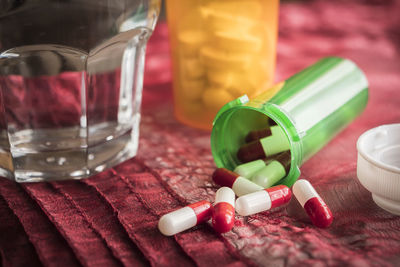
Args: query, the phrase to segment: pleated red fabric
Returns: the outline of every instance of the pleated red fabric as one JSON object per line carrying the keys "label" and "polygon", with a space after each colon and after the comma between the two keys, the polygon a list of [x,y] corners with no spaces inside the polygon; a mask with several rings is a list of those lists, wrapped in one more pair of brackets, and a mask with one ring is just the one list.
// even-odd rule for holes
{"label": "pleated red fabric", "polygon": [[24,231],[29,237],[29,239],[35,249],[38,256],[41,261],[46,263],[47,266],[80,266],[78,261],[72,250],[65,240],[54,225],[48,218],[35,201],[31,199],[27,193],[23,190],[21,185],[4,179],[0,179],[0,193],[6,202],[8,206],[12,210],[22,226]]}
{"label": "pleated red fabric", "polygon": [[2,198],[0,198],[0,211],[1,225],[0,223],[1,236],[0,240],[1,254],[0,254],[3,267],[4,266],[41,266],[41,263],[32,244],[29,240],[29,238],[24,231],[23,227],[16,216],[13,213],[12,209],[9,208],[6,201]]}

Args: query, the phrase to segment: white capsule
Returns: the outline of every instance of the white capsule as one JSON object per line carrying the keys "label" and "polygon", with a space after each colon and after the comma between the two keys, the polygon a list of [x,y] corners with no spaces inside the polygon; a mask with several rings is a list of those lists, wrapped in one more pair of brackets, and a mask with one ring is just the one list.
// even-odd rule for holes
{"label": "white capsule", "polygon": [[238,177],[232,186],[233,191],[235,192],[237,196],[241,196],[255,192],[261,190],[265,189],[259,185],[258,185],[251,181],[242,177]]}
{"label": "white capsule", "polygon": [[235,219],[235,194],[231,188],[225,187],[221,187],[216,193],[215,201],[213,205],[212,212],[212,225],[215,231],[219,233],[225,233],[229,231],[233,228]]}
{"label": "white capsule", "polygon": [[266,166],[262,168],[253,175],[252,180],[255,183],[263,187],[264,188],[268,188],[274,185],[286,175],[286,171],[284,166],[279,162],[275,160],[271,162]]}
{"label": "white capsule", "polygon": [[246,194],[261,190],[263,189],[262,187],[235,173],[228,170],[224,168],[220,168],[216,169],[212,176],[214,182],[221,186],[226,186],[233,189],[237,196],[245,195]]}
{"label": "white capsule", "polygon": [[269,210],[271,207],[271,200],[269,195],[265,190],[261,190],[256,192],[239,197],[236,201],[236,207],[235,209],[238,214],[242,216],[247,216],[263,211]]}
{"label": "white capsule", "polygon": [[333,216],[331,211],[324,201],[319,195],[309,181],[302,179],[295,182],[293,186],[293,193],[296,197],[299,202],[309,216],[311,220],[314,225],[321,228],[325,228],[330,226],[333,220]]}
{"label": "white capsule", "polygon": [[299,179],[294,184],[292,189],[294,194],[302,207],[304,207],[305,203],[310,199],[316,197],[320,197],[319,195],[314,188],[310,183],[310,182],[304,179]]}
{"label": "white capsule", "polygon": [[280,185],[259,191],[239,197],[236,201],[236,212],[240,215],[247,216],[261,212],[277,207],[287,204],[291,198],[291,190],[287,186],[283,185]]}
{"label": "white capsule", "polygon": [[187,206],[164,215],[159,219],[158,227],[161,233],[167,236],[171,236],[186,230],[208,220],[211,216],[211,203],[207,201],[201,201],[194,203]]}
{"label": "white capsule", "polygon": [[214,206],[217,204],[221,202],[225,202],[230,204],[233,207],[235,207],[235,194],[233,190],[231,188],[227,187],[221,187],[216,193],[215,199]]}
{"label": "white capsule", "polygon": [[255,173],[267,165],[266,164],[263,160],[259,159],[261,160],[257,160],[242,164],[237,166],[234,170],[234,172],[245,178],[250,179],[254,174]]}

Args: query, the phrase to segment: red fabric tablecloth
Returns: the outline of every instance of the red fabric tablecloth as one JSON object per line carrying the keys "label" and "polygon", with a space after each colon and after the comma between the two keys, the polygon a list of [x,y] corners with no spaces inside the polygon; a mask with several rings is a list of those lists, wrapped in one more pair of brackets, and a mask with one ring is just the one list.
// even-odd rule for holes
{"label": "red fabric tablecloth", "polygon": [[286,78],[324,56],[337,55],[352,59],[365,71],[370,83],[370,97],[366,112],[302,167],[302,177],[311,181],[330,207],[335,217],[333,225],[328,229],[322,230],[314,227],[294,198],[287,207],[247,217],[237,216],[234,230],[222,235],[216,234],[207,223],[172,237],[165,237],[155,228],[161,215],[192,202],[204,199],[212,201],[217,187],[209,177],[215,168],[209,146],[209,133],[190,128],[180,124],[173,118],[166,24],[160,23],[149,43],[145,79],[144,99],[139,153],[137,157],[93,177],[80,181],[22,184],[0,179],[0,251],[2,266],[140,266],[144,265],[163,266],[246,266],[303,266],[307,265],[398,266],[400,262],[400,218],[377,207],[368,192],[361,186],[356,177],[356,141],[359,135],[368,129],[383,124],[400,122],[400,3],[395,1],[318,1],[303,3],[284,3],[281,8],[277,71],[277,81]]}

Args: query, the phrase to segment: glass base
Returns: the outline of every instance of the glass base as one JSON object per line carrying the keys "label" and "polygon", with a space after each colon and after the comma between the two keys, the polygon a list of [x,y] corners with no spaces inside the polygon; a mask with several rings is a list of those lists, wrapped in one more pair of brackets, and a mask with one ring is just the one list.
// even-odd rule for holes
{"label": "glass base", "polygon": [[[138,148],[138,136],[136,131],[110,123],[106,124],[98,125],[94,130],[95,135],[89,133],[90,139],[85,138],[86,132],[82,128],[56,129],[25,132],[20,135],[21,139],[18,146],[12,148],[10,153],[5,153],[0,151],[0,175],[17,182],[31,182],[80,179],[91,176],[135,156]],[[88,140],[88,145],[84,143]],[[41,139],[45,136],[46,140]]]}

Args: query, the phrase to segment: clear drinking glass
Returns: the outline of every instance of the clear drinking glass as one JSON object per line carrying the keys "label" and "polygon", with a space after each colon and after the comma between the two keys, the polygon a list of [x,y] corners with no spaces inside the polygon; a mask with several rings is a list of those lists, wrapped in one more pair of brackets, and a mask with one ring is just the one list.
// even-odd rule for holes
{"label": "clear drinking glass", "polygon": [[54,0],[50,1],[38,0],[0,0],[0,175],[19,182],[30,181],[43,181],[67,179],[80,179],[101,171],[135,155],[137,151],[145,49],[147,41],[156,23],[160,6],[160,0]]}

